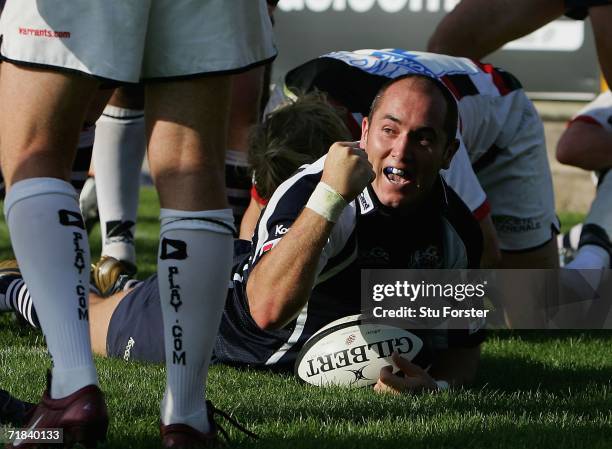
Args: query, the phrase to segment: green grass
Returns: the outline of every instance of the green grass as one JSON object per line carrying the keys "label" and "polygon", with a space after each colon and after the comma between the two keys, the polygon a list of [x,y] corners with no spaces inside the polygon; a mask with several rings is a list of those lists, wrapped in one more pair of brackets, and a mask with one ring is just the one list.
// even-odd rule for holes
{"label": "green grass", "polygon": [[[612,333],[600,331],[580,332],[522,332],[496,331],[484,345],[481,368],[475,385],[468,389],[416,396],[393,397],[376,395],[370,390],[322,389],[301,384],[291,376],[225,367],[212,367],[208,383],[209,397],[218,407],[229,411],[261,436],[259,441],[248,440],[233,432],[238,447],[273,448],[488,448],[574,448],[603,449],[612,447]],[[161,366],[102,359],[96,361],[112,417],[107,448],[149,448],[158,446],[158,410],[164,384],[164,372]],[[36,402],[43,388],[44,372],[49,363],[40,334],[19,329],[7,314],[0,318],[0,386],[25,399]],[[154,192],[143,190],[137,237],[140,277],[154,272],[157,235],[157,207]],[[3,225],[0,229],[1,258],[10,257],[6,229]],[[92,236],[93,255],[99,253],[99,235]],[[578,217],[562,217],[565,226],[582,218]]]}

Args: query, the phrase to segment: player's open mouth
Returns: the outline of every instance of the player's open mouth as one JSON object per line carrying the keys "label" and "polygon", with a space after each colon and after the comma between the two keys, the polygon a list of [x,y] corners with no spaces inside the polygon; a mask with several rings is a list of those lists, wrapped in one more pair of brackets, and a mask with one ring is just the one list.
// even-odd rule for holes
{"label": "player's open mouth", "polygon": [[407,171],[394,167],[388,166],[383,169],[384,176],[393,184],[400,185],[411,183],[412,177]]}

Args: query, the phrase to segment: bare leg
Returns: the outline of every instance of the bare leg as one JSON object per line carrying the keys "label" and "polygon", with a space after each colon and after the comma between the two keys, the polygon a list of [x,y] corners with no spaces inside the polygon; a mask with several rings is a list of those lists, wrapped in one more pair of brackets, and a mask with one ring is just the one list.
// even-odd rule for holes
{"label": "bare leg", "polygon": [[607,82],[608,86],[612,86],[612,29],[610,25],[612,22],[612,6],[598,6],[589,8],[589,15],[593,28],[600,67]]}
{"label": "bare leg", "polygon": [[564,0],[463,0],[442,20],[429,40],[427,49],[432,52],[481,59],[498,49],[506,43],[530,33],[560,16],[564,13]]}
{"label": "bare leg", "polygon": [[230,113],[229,122],[231,126],[228,133],[228,149],[225,156],[226,174],[226,182],[228,201],[234,215],[235,223],[239,225],[247,207],[250,195],[251,180],[248,162],[249,134],[252,126],[259,122],[262,91],[264,83],[264,66],[258,66],[246,72],[232,76]]}
{"label": "bare leg", "polygon": [[0,136],[0,154],[8,191],[5,203],[5,213],[11,236],[12,245],[25,281],[30,290],[53,361],[53,378],[49,395],[55,399],[67,396],[85,386],[98,383],[90,348],[87,303],[89,252],[87,236],[83,228],[75,190],[66,182],[69,178],[78,138],[88,108],[97,90],[98,81],[88,77],[20,67],[4,62],[0,79]]}
{"label": "bare leg", "polygon": [[[161,207],[195,211],[199,210],[220,209],[226,207],[224,179],[224,152],[227,130],[227,105],[229,94],[229,77],[216,77],[183,82],[162,82],[148,85],[146,89],[146,104],[149,162],[153,178],[159,194]],[[224,104],[217,110],[212,107],[206,108],[202,105]]]}
{"label": "bare leg", "polygon": [[91,344],[93,352],[102,356],[107,356],[106,347],[106,343],[110,321],[115,310],[127,293],[123,291],[109,297],[105,298],[100,297],[90,292],[90,307],[89,311],[91,340]]}
{"label": "bare leg", "polygon": [[20,180],[38,177],[51,177],[68,180],[77,145],[79,132],[85,119],[87,109],[96,91],[97,83],[94,79],[80,76],[20,67],[4,62],[1,66],[0,98],[0,133],[2,137],[0,154],[3,173],[8,191],[12,184]]}
{"label": "bare leg", "polygon": [[208,367],[222,312],[231,268],[233,217],[226,205],[224,170],[224,152],[226,140],[230,82],[229,77],[211,77],[187,81],[157,83],[146,86],[145,106],[149,143],[149,158],[152,175],[159,193],[161,207],[160,249],[158,263],[158,278],[164,329],[167,385],[162,406],[162,421],[164,425],[182,423],[206,433],[210,428],[206,413],[205,390],[202,380],[207,378]]}

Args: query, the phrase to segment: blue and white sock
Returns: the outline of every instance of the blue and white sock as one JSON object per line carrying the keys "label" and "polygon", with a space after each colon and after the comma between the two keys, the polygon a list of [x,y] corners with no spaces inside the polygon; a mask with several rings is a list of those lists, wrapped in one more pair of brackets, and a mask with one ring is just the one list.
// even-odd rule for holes
{"label": "blue and white sock", "polygon": [[[4,294],[0,294],[0,310],[12,310],[30,324],[34,328],[40,329],[40,324],[29,292],[22,278],[16,276],[9,284]],[[1,306],[4,302],[4,308]]]}

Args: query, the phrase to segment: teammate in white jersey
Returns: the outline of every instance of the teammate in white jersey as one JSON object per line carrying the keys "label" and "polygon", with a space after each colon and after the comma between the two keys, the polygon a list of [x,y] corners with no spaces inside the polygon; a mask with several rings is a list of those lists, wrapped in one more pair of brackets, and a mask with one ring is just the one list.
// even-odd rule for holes
{"label": "teammate in white jersey", "polygon": [[[165,446],[179,447],[216,440],[216,429],[206,402],[203,384],[223,305],[227,277],[231,267],[233,220],[225,200],[223,168],[229,97],[229,74],[271,60],[276,53],[271,40],[271,26],[265,1],[235,0],[126,2],[122,0],[73,0],[68,10],[62,0],[8,0],[2,15],[2,70],[0,78],[0,153],[8,191],[4,207],[14,251],[42,318],[41,323],[53,361],[52,380],[31,419],[32,427],[64,427],[65,442],[92,445],[105,438],[108,418],[90,351],[86,287],[89,273],[89,248],[75,192],[66,181],[84,115],[100,83],[145,81],[147,102],[145,110],[150,165],[162,206],[158,271],[167,345],[167,386],[162,406],[161,435]],[[202,288],[210,295],[202,302],[198,294]]]}
{"label": "teammate in white jersey", "polygon": [[583,225],[565,236],[567,246],[576,247],[578,251],[566,266],[570,268],[611,268],[612,248],[610,241],[612,234],[612,177],[609,172],[612,165],[612,92],[606,91],[579,111],[572,119],[558,143],[557,150],[557,159],[562,163],[593,171],[597,174],[598,184],[596,194]]}

